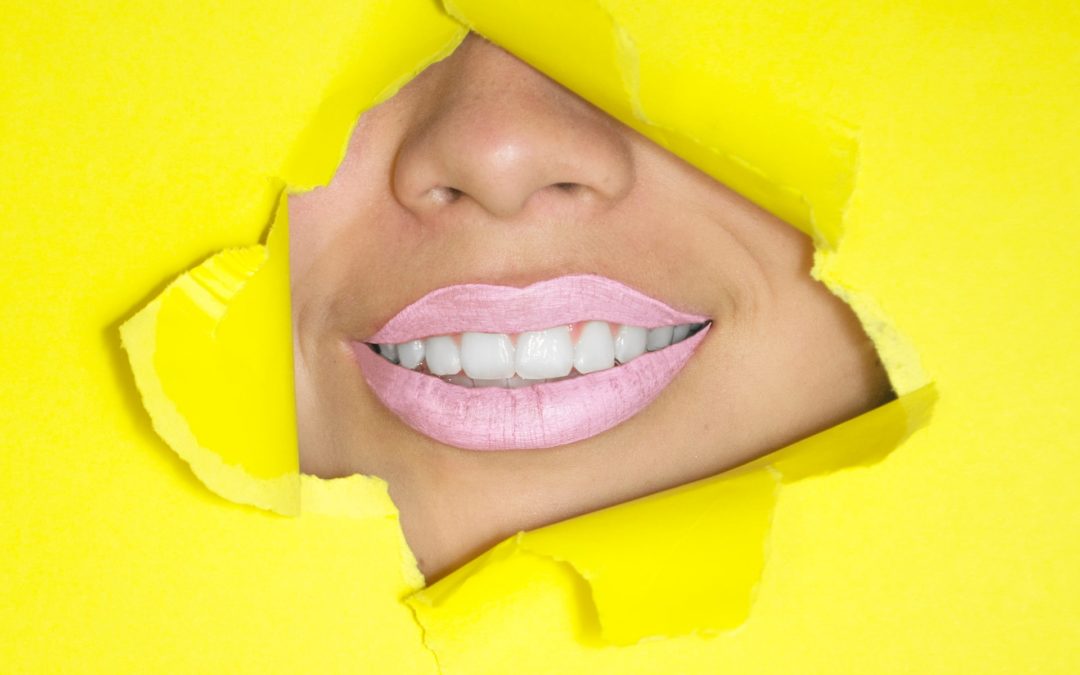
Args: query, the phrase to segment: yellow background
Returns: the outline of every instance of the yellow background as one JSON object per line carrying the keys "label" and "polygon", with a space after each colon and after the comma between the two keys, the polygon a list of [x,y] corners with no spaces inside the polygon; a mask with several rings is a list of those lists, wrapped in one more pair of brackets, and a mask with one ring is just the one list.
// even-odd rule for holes
{"label": "yellow background", "polygon": [[535,627],[528,616],[556,616],[567,598],[581,592],[542,559],[516,558],[525,585],[508,589],[504,611],[469,619],[460,640],[432,655],[402,597],[412,591],[393,513],[353,519],[318,509],[292,519],[229,503],[206,490],[152,431],[120,349],[117,325],[176,275],[223,247],[251,245],[263,236],[281,187],[325,181],[356,113],[453,42],[460,29],[428,1],[312,3],[27,3],[6,8],[0,44],[0,341],[1,670],[5,672],[438,672],[584,672],[1073,672],[1080,664],[1080,548],[1077,367],[1075,298],[1080,294],[1079,190],[1080,15],[1074,4],[679,3],[528,3],[513,14],[460,2],[454,12],[629,122],[650,120],[666,142],[690,157],[698,140],[712,149],[696,159],[753,197],[770,194],[784,216],[822,236],[821,274],[851,300],[881,344],[895,380],[907,390],[933,379],[940,395],[930,423],[879,465],[788,485],[776,507],[768,562],[749,621],[731,634],[658,640],[626,649],[580,642],[581,615]]}

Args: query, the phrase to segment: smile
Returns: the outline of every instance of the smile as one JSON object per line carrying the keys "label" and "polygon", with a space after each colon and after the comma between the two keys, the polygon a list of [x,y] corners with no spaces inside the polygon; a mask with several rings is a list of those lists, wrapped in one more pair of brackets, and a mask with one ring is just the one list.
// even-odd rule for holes
{"label": "smile", "polygon": [[706,317],[686,314],[609,278],[578,274],[540,282],[524,288],[474,284],[450,286],[432,292],[400,311],[371,338],[350,343],[366,382],[382,403],[415,431],[452,446],[474,450],[527,449],[548,448],[583,440],[608,430],[641,411],[671,382],[697,348],[712,325]]}
{"label": "smile", "polygon": [[452,384],[470,387],[495,386],[513,388],[572,378],[625,364],[642,355],[680,342],[704,328],[704,323],[684,324],[651,328],[612,324],[602,321],[591,321],[518,334],[468,332],[457,335],[443,335],[396,344],[368,345],[391,363],[437,376]]}

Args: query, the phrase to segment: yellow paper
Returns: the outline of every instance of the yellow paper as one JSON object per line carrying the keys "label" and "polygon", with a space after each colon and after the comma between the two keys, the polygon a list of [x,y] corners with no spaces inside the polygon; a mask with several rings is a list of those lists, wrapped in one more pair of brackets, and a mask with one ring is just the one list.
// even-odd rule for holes
{"label": "yellow paper", "polygon": [[[1080,603],[1078,521],[1075,319],[1080,243],[1074,232],[1080,151],[1075,137],[1077,8],[1063,1],[1038,6],[813,4],[643,3],[453,3],[451,13],[819,239],[818,275],[851,303],[869,328],[906,403],[932,381],[938,397],[930,421],[887,456],[846,457],[868,468],[825,475],[791,457],[770,459],[779,475],[816,474],[775,491],[761,574],[742,625],[619,646],[658,631],[598,591],[607,576],[551,547],[544,529],[495,548],[474,576],[441,599],[422,591],[383,484],[372,479],[299,480],[249,499],[264,506],[301,504],[299,518],[233,504],[211,493],[154,433],[120,347],[119,324],[159,295],[180,274],[233,247],[229,268],[248,280],[233,296],[282,283],[264,270],[276,247],[264,239],[282,191],[322,183],[332,174],[355,116],[459,41],[464,29],[433,2],[385,1],[293,5],[275,2],[147,7],[37,3],[8,7],[2,32],[0,254],[0,436],[4,439],[2,670],[14,672],[742,672],[1074,672]],[[195,434],[199,447],[216,446],[222,463],[264,482],[289,475],[291,439],[266,433],[267,455],[229,447],[224,436]],[[253,416],[282,402],[264,390],[229,408]],[[288,359],[287,340],[264,335],[266,348]],[[464,602],[484,607],[481,613],[448,611]]]}

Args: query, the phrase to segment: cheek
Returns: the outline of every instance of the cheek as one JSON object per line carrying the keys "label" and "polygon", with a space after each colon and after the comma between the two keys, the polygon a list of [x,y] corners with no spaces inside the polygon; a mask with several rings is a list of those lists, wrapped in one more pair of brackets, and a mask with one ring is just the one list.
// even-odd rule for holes
{"label": "cheek", "polygon": [[298,328],[309,338],[324,342],[347,338],[363,340],[374,333],[398,310],[421,293],[444,284],[447,271],[456,269],[454,248],[446,242],[432,242],[429,234],[410,221],[391,199],[354,210],[347,220],[340,217],[334,221],[319,223],[318,250],[304,253],[310,263],[306,270],[294,269],[297,274],[293,281],[294,314],[300,309],[318,318]]}
{"label": "cheek", "polygon": [[377,221],[377,216],[357,195],[330,188],[321,188],[309,192],[289,197],[289,262],[294,300],[315,288],[321,296],[329,289],[322,286],[344,276],[342,265],[348,262],[348,258],[362,252],[361,242],[370,241],[374,233],[371,224]]}
{"label": "cheek", "polygon": [[382,259],[371,250],[385,250],[383,239],[400,218],[400,208],[393,199],[390,189],[389,178],[400,130],[393,116],[370,110],[361,119],[354,130],[344,157],[329,185],[289,196],[288,203],[290,230],[290,272],[294,279],[293,292],[317,284],[317,296],[325,298],[346,280],[354,267],[364,270]]}
{"label": "cheek", "polygon": [[322,203],[323,199],[317,190],[300,194],[288,195],[287,200],[289,228],[289,255],[290,277],[295,295],[298,280],[308,271],[324,246],[319,239],[325,235],[324,229],[318,225],[324,218],[325,207]]}

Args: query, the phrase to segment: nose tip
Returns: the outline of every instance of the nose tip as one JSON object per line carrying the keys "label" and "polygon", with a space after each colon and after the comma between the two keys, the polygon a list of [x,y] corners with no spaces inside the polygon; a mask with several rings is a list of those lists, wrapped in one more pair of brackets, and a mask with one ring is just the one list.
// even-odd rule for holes
{"label": "nose tip", "polygon": [[427,87],[417,105],[428,112],[417,117],[400,144],[394,166],[393,187],[397,201],[424,220],[474,206],[495,217],[507,220],[526,210],[554,207],[601,208],[619,201],[633,184],[633,163],[628,142],[616,122],[522,62],[482,39],[471,37],[449,59],[435,65],[436,85]]}

